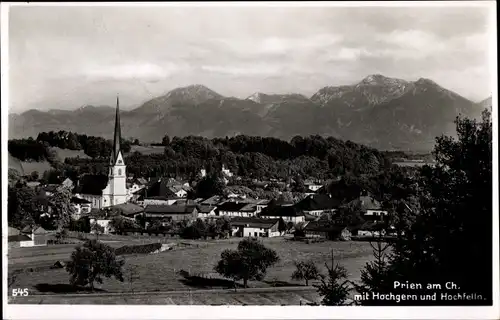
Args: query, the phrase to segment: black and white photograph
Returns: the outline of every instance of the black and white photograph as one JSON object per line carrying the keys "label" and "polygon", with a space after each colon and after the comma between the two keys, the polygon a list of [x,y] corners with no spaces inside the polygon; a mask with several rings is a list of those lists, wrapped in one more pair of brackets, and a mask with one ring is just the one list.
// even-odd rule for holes
{"label": "black and white photograph", "polygon": [[[154,313],[161,318],[225,318],[233,309],[232,318],[385,318],[397,310],[399,318],[467,318],[498,319],[499,309],[497,25],[495,1],[394,2],[312,2],[2,3],[1,48],[3,302],[5,319],[148,319]],[[94,314],[92,307],[106,308]]]}

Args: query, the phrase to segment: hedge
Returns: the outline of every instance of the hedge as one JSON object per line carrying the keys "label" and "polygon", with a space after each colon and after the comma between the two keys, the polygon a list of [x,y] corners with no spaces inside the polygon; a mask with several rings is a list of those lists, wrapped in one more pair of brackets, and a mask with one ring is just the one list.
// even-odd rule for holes
{"label": "hedge", "polygon": [[116,255],[137,254],[146,254],[154,252],[158,250],[162,247],[162,243],[151,243],[153,244],[140,245],[128,246],[124,246],[116,249],[115,252]]}

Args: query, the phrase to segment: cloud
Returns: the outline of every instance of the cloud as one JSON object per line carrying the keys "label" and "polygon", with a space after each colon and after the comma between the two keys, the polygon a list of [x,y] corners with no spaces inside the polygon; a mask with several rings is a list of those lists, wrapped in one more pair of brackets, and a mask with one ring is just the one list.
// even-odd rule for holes
{"label": "cloud", "polygon": [[256,64],[254,65],[240,66],[226,65],[228,66],[216,65],[210,65],[200,67],[204,71],[234,76],[246,77],[263,76],[271,76],[276,75],[283,71],[281,67],[274,65]]}
{"label": "cloud", "polygon": [[105,66],[86,68],[82,71],[84,76],[93,80],[113,79],[117,80],[132,79],[155,80],[166,78],[171,76],[181,71],[182,68],[174,64],[168,64],[162,67],[154,64],[146,63],[137,63],[135,64],[129,64],[109,66]]}
{"label": "cloud", "polygon": [[455,7],[448,5],[440,7],[350,7],[316,7],[254,7],[250,8],[224,7],[58,7],[26,6],[12,8],[9,17],[10,101],[18,108],[26,109],[35,106],[54,106],[64,92],[65,108],[83,105],[90,91],[93,103],[110,100],[106,92],[128,91],[130,101],[140,102],[179,86],[200,83],[228,95],[244,97],[258,90],[271,93],[283,91],[310,94],[325,86],[355,83],[372,72],[410,80],[421,77],[431,78],[440,84],[467,97],[478,99],[490,93],[488,56],[489,36],[495,29],[488,19],[490,9],[483,7]]}

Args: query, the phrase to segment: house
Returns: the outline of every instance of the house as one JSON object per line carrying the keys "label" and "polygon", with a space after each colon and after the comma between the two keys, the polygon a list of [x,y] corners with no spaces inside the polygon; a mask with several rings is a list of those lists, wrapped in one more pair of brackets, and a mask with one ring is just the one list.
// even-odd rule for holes
{"label": "house", "polygon": [[179,182],[171,178],[168,179],[164,178],[158,178],[152,181],[138,192],[139,194],[138,201],[143,202],[145,206],[152,204],[172,204],[176,201],[171,201],[171,200],[183,198],[187,196],[186,185]]}
{"label": "house", "polygon": [[91,202],[85,199],[80,198],[76,197],[72,197],[70,202],[74,210],[72,217],[74,220],[78,220],[81,216],[83,214],[87,214],[91,212],[92,207]]}
{"label": "house", "polygon": [[318,183],[314,181],[309,180],[305,180],[307,181],[304,181],[304,184],[307,189],[312,192],[316,192],[323,187],[323,184]]}
{"label": "house", "polygon": [[139,180],[134,180],[136,181],[127,182],[127,188],[128,194],[127,192],[128,197],[126,198],[130,201],[133,200],[137,200],[137,199],[140,195],[137,193],[145,187],[145,185],[137,181]]}
{"label": "house", "polygon": [[257,204],[235,201],[237,202],[228,201],[221,204],[217,207],[218,214],[219,216],[240,217],[254,217],[257,213]]}
{"label": "house", "polygon": [[198,217],[201,218],[215,217],[216,215],[216,207],[214,206],[201,205],[197,205],[196,207],[198,212]]}
{"label": "house", "polygon": [[336,200],[332,198],[328,195],[322,194],[314,194],[316,195],[311,195],[301,201],[295,205],[296,208],[303,211],[305,213],[319,217],[325,213],[331,213],[335,212],[340,205],[340,201]]}
{"label": "house", "polygon": [[142,214],[144,212],[144,208],[141,206],[131,203],[124,203],[122,204],[121,204],[110,207],[103,209],[106,211],[116,211],[116,213],[126,218],[133,219],[138,215]]}
{"label": "house", "polygon": [[48,241],[49,240],[53,240],[54,238],[55,232],[45,230],[45,229],[40,226],[27,226],[21,230],[21,235],[25,235],[29,237],[33,242],[34,243],[30,246],[46,246]]}
{"label": "house", "polygon": [[13,248],[28,247],[33,247],[34,245],[34,241],[28,236],[24,234],[20,234],[16,235],[9,235],[8,238],[8,247],[9,249]]}
{"label": "house", "polygon": [[285,222],[281,219],[264,219],[253,217],[235,217],[231,219],[231,225],[233,229],[232,234],[233,236],[242,237],[276,237],[281,235],[280,228],[285,229]]}
{"label": "house", "polygon": [[273,219],[282,219],[286,222],[291,222],[295,224],[301,222],[305,222],[305,217],[304,213],[300,210],[291,205],[285,206],[273,206],[265,208],[260,214],[260,218]]}
{"label": "house", "polygon": [[382,235],[383,237],[386,233],[386,229],[389,229],[386,223],[381,222],[377,221],[373,221],[367,220],[369,221],[366,221],[362,224],[358,226],[351,228],[351,231],[353,235],[361,237],[370,237]]}
{"label": "house", "polygon": [[260,213],[264,208],[268,207],[269,204],[271,200],[265,199],[259,199],[261,200],[256,200],[255,204],[257,208],[257,213]]}
{"label": "house", "polygon": [[198,210],[196,206],[172,205],[148,205],[144,210],[144,216],[148,218],[165,218],[169,219],[173,221],[188,220],[195,220],[198,216]]}
{"label": "house", "polygon": [[365,194],[354,200],[350,203],[352,203],[359,206],[364,219],[367,220],[380,220],[389,213],[387,211],[382,209],[381,203],[368,194]]}
{"label": "house", "polygon": [[350,240],[352,234],[349,228],[345,226],[337,225],[333,225],[323,220],[319,220],[315,221],[308,222],[304,228],[304,232],[307,238],[316,238],[318,237],[323,238],[330,240]]}
{"label": "house", "polygon": [[143,198],[145,197],[140,196],[138,199],[137,203],[140,204],[145,207],[149,205],[172,205],[180,199],[176,197],[172,197],[162,196]]}

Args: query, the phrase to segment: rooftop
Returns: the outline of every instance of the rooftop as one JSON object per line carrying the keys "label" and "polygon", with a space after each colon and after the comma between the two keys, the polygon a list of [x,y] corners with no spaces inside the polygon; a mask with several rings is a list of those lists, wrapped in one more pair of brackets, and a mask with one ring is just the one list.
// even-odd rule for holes
{"label": "rooftop", "polygon": [[328,195],[322,194],[315,194],[317,195],[312,195],[308,197],[297,203],[296,208],[306,211],[325,210],[338,208],[341,202],[332,198]]}
{"label": "rooftop", "polygon": [[304,216],[304,213],[293,206],[274,206],[272,207],[268,207],[264,208],[260,214],[262,216],[272,216],[287,217],[291,217]]}
{"label": "rooftop", "polygon": [[280,219],[264,219],[253,217],[245,218],[247,217],[235,217],[231,219],[231,225],[234,226],[241,227],[239,226],[246,227],[257,228],[268,229],[279,223]]}
{"label": "rooftop", "polygon": [[144,210],[145,213],[150,214],[191,214],[197,208],[193,206],[177,205],[148,205]]}

